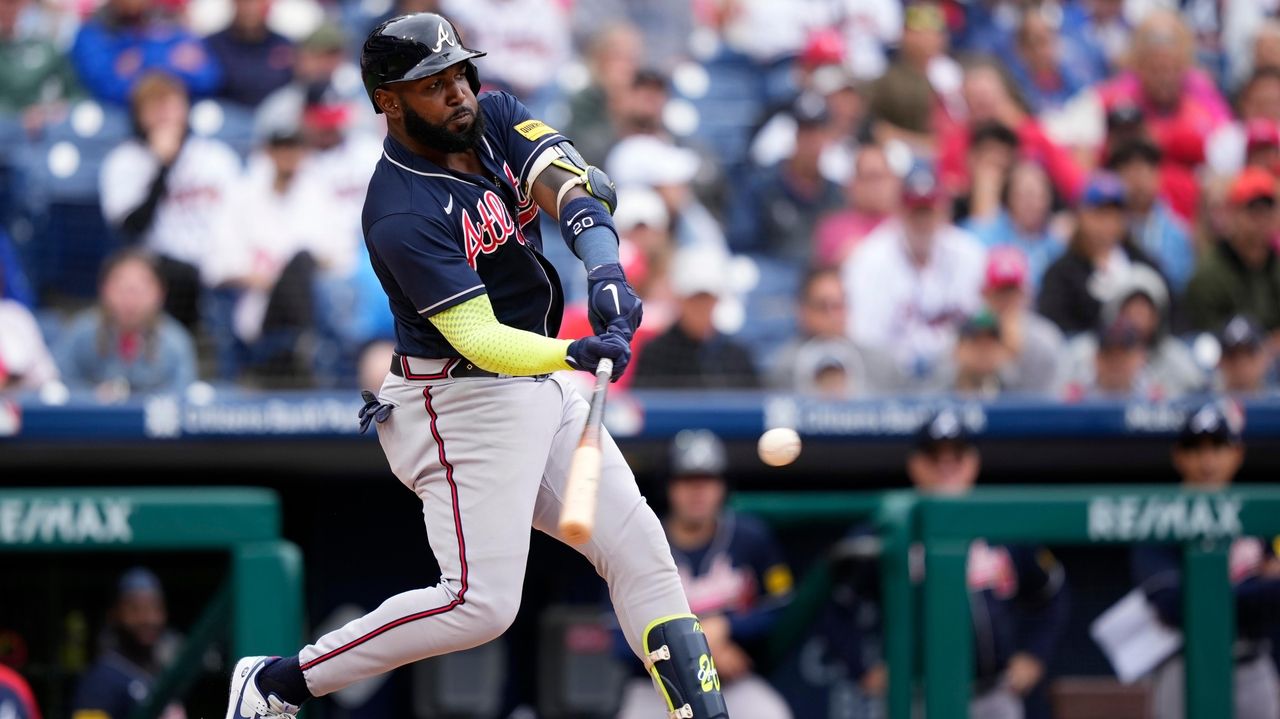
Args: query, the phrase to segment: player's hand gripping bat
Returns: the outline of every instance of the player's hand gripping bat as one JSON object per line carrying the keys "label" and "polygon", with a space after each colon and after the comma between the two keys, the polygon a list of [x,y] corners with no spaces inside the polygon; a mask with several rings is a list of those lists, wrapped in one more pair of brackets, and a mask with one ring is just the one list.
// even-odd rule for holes
{"label": "player's hand gripping bat", "polygon": [[594,528],[597,506],[597,494],[602,464],[600,444],[602,418],[608,387],[613,369],[613,360],[605,358],[599,361],[595,374],[595,383],[586,422],[577,448],[573,454],[565,490],[564,503],[559,524],[560,535],[568,542],[575,545],[582,544],[590,540]]}

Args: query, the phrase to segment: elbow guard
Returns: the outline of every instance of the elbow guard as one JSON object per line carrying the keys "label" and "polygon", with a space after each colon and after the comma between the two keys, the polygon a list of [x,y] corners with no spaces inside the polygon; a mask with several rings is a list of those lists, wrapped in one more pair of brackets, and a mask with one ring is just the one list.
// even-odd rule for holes
{"label": "elbow guard", "polygon": [[570,142],[560,142],[547,150],[537,159],[529,176],[535,178],[548,167],[553,165],[572,174],[573,178],[565,181],[557,191],[556,206],[564,213],[563,203],[565,195],[574,187],[581,186],[587,194],[600,202],[610,215],[616,210],[617,204],[616,189],[611,179],[599,168],[589,164]]}

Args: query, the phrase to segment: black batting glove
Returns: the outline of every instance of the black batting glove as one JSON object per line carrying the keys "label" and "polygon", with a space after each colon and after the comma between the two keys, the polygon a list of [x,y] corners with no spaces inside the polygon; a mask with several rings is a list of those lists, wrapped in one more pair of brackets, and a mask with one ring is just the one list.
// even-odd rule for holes
{"label": "black batting glove", "polygon": [[627,366],[631,357],[631,348],[628,340],[616,332],[608,332],[604,334],[589,336],[574,341],[568,346],[565,361],[575,369],[594,373],[600,360],[604,358],[612,359],[614,364],[610,382],[615,382],[621,377]]}
{"label": "black batting glove", "polygon": [[588,274],[588,298],[589,320],[594,331],[598,336],[612,331],[619,334],[629,342],[641,323],[643,312],[642,302],[628,282],[620,264],[609,264],[592,268]]}

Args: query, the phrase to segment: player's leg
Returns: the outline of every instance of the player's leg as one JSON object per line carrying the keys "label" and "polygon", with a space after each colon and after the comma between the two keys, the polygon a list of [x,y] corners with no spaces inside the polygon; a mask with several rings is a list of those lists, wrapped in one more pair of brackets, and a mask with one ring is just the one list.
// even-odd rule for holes
{"label": "player's leg", "polygon": [[[267,696],[274,691],[294,705],[309,697],[288,693],[300,670],[308,695],[323,696],[362,679],[423,658],[479,645],[500,635],[510,624],[518,610],[527,557],[529,530],[544,459],[560,416],[560,393],[552,383],[529,380],[464,380],[427,384],[389,378],[379,397],[397,407],[377,430],[393,472],[421,498],[429,543],[442,571],[439,584],[393,596],[368,614],[318,639],[284,664],[267,666],[257,684]],[[387,547],[387,551],[412,555],[419,548]]]}
{"label": "player's leg", "polygon": [[[717,719],[728,717],[708,644],[695,617],[691,613],[661,524],[638,490],[632,472],[608,432],[601,432],[602,469],[598,495],[598,518],[591,540],[575,548],[585,556],[607,582],[613,605],[630,646],[646,665],[670,710],[695,719]],[[534,527],[559,539],[558,524],[568,467],[586,418],[588,404],[572,387],[557,377],[564,390],[563,416],[551,446],[535,511]]]}

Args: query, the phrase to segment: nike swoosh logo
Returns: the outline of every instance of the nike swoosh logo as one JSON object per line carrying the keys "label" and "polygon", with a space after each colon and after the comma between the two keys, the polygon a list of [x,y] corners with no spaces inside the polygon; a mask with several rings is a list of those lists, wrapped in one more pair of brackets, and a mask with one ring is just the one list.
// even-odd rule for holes
{"label": "nike swoosh logo", "polygon": [[449,200],[444,209],[445,213],[451,215],[453,209],[454,201],[454,197],[450,194]]}
{"label": "nike swoosh logo", "polygon": [[615,305],[615,314],[620,316],[621,313],[617,286],[611,283],[603,288],[603,291],[609,292],[612,294]]}

